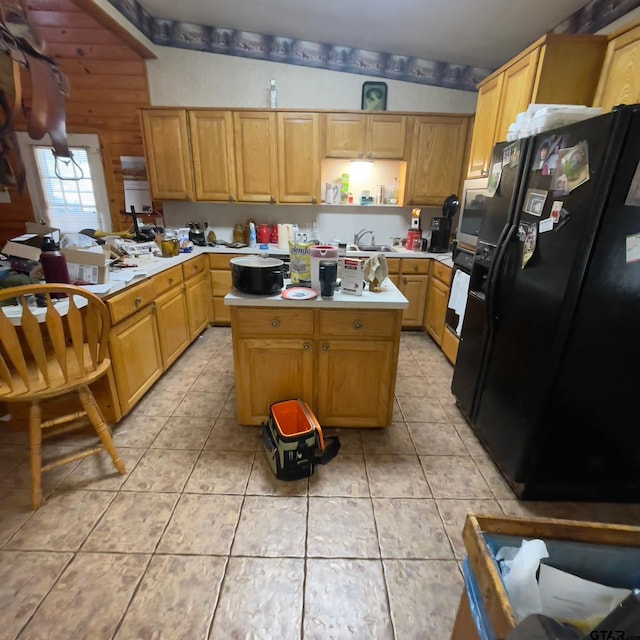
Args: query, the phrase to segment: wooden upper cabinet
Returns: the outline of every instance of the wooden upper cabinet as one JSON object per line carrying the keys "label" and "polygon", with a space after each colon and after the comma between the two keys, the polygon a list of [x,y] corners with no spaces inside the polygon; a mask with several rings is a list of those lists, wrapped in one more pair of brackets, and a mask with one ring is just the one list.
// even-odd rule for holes
{"label": "wooden upper cabinet", "polygon": [[498,113],[494,139],[493,143],[506,139],[508,128],[515,121],[516,115],[520,112],[525,111],[532,100],[533,87],[539,56],[539,49],[535,49],[509,67],[503,74],[504,78],[502,85],[500,104]]}
{"label": "wooden upper cabinet", "polygon": [[640,22],[612,35],[609,43],[595,100],[593,105],[602,107],[605,111],[609,111],[618,104],[633,104],[640,101]]}
{"label": "wooden upper cabinet", "polygon": [[237,191],[235,165],[235,154],[233,142],[233,119],[231,111],[198,110],[188,112],[189,120],[193,158],[193,165],[196,199],[212,201],[235,201]]}
{"label": "wooden upper cabinet", "polygon": [[401,115],[340,113],[326,114],[325,156],[334,158],[365,159],[403,159],[405,152],[405,142],[408,117]]}
{"label": "wooden upper cabinet", "polygon": [[325,153],[326,157],[340,158],[362,158],[364,152],[367,122],[365,114],[332,113],[326,115]]}
{"label": "wooden upper cabinet", "polygon": [[320,163],[321,159],[320,144],[320,116],[316,113],[302,112],[298,113],[288,112],[279,112],[277,120],[278,132],[278,201],[286,203],[310,203],[314,204],[320,200]]}
{"label": "wooden upper cabinet", "polygon": [[407,125],[407,117],[399,115],[372,114],[368,116],[368,147],[366,150],[366,157],[374,159],[404,159],[405,151],[405,144]]}
{"label": "wooden upper cabinet", "polygon": [[468,177],[481,177],[487,175],[490,156],[486,151],[492,149],[495,136],[496,125],[504,76],[501,74],[479,87],[475,120],[477,124],[474,125],[473,134],[470,150]]}
{"label": "wooden upper cabinet", "polygon": [[530,103],[549,104],[580,104],[589,106],[593,103],[597,82],[604,57],[607,39],[603,36],[574,36],[547,34],[487,78],[478,87],[479,94],[471,147],[467,177],[474,178],[488,175],[489,164],[493,147],[496,142],[505,140],[509,126],[514,122],[517,114],[527,108]]}
{"label": "wooden upper cabinet", "polygon": [[182,109],[162,109],[160,110],[143,110],[141,113],[146,161],[151,193],[155,199],[170,200],[193,200],[194,194],[186,111]]}
{"label": "wooden upper cabinet", "polygon": [[422,116],[414,118],[414,137],[412,153],[408,166],[407,194],[405,199],[408,205],[441,205],[446,197],[459,191],[469,118],[461,116]]}
{"label": "wooden upper cabinet", "polygon": [[247,112],[233,112],[236,165],[236,175],[238,190],[238,201],[253,202],[275,202],[277,193],[277,151],[276,118],[275,112]]}

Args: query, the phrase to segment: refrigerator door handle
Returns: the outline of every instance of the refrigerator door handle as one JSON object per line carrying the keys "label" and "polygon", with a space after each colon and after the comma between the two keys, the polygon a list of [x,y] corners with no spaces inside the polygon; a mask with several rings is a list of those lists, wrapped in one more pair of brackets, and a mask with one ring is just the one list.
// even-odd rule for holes
{"label": "refrigerator door handle", "polygon": [[489,325],[492,329],[497,316],[498,308],[499,283],[503,278],[503,268],[506,261],[505,258],[510,245],[517,230],[516,225],[505,228],[506,232],[502,234],[499,244],[496,251],[496,256],[489,274],[489,283],[487,293],[487,310]]}

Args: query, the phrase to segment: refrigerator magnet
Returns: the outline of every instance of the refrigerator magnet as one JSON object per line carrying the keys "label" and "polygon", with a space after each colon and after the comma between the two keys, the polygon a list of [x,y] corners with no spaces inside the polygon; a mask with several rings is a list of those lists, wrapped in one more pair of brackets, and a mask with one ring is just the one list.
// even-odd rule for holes
{"label": "refrigerator magnet", "polygon": [[554,224],[559,221],[560,213],[563,205],[563,201],[558,200],[554,200],[552,204],[550,215],[550,219],[552,219]]}
{"label": "refrigerator magnet", "polygon": [[524,269],[534,254],[535,252],[537,241],[537,223],[534,222],[530,224],[521,222],[521,224],[524,228],[524,236],[522,260],[521,268]]}
{"label": "refrigerator magnet", "polygon": [[532,215],[541,216],[548,192],[543,190],[532,189],[528,189],[523,207],[524,211]]}
{"label": "refrigerator magnet", "polygon": [[559,166],[561,166],[567,181],[567,186],[569,193],[576,188],[589,180],[589,165],[588,146],[587,142],[583,140],[573,147],[559,150]]}
{"label": "refrigerator magnet", "polygon": [[498,162],[493,163],[486,190],[488,196],[493,197],[497,190],[500,182],[502,170],[502,164],[499,160]]}
{"label": "refrigerator magnet", "polygon": [[550,217],[540,221],[539,228],[539,233],[541,234],[550,231],[552,231],[554,226],[554,220]]}
{"label": "refrigerator magnet", "polygon": [[637,166],[627,194],[627,197],[624,204],[627,206],[640,206],[640,161]]}
{"label": "refrigerator magnet", "polygon": [[503,156],[502,163],[503,167],[508,165],[511,169],[519,164],[520,148],[520,142],[518,141],[510,144],[504,147],[503,152]]}
{"label": "refrigerator magnet", "polygon": [[640,261],[640,234],[634,234],[626,237],[626,262],[627,264]]}
{"label": "refrigerator magnet", "polygon": [[543,176],[552,175],[557,165],[560,150],[565,147],[566,143],[564,136],[553,135],[543,139],[540,143],[535,153],[532,166],[532,170],[539,170]]}

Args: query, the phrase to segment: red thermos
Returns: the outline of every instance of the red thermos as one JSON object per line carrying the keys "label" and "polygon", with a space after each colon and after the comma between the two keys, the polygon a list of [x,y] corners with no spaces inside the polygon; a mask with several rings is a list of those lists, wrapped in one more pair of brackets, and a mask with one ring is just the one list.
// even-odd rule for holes
{"label": "red thermos", "polygon": [[40,261],[44,274],[46,283],[69,283],[70,281],[66,260],[65,256],[59,251],[59,246],[52,237],[47,236],[43,238],[41,249]]}

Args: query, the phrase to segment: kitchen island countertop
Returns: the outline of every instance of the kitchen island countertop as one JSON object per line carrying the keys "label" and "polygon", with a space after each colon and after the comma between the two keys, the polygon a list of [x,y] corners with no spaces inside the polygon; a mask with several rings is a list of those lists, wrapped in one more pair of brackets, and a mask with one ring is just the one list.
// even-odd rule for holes
{"label": "kitchen island countertop", "polygon": [[289,300],[282,298],[281,293],[268,296],[246,294],[233,290],[224,297],[224,305],[237,306],[270,307],[294,307],[299,309],[306,308],[333,309],[404,309],[408,307],[408,300],[388,278],[382,283],[382,290],[378,292],[372,292],[367,289],[359,296],[336,291],[332,299],[324,299],[319,296],[311,300]]}

